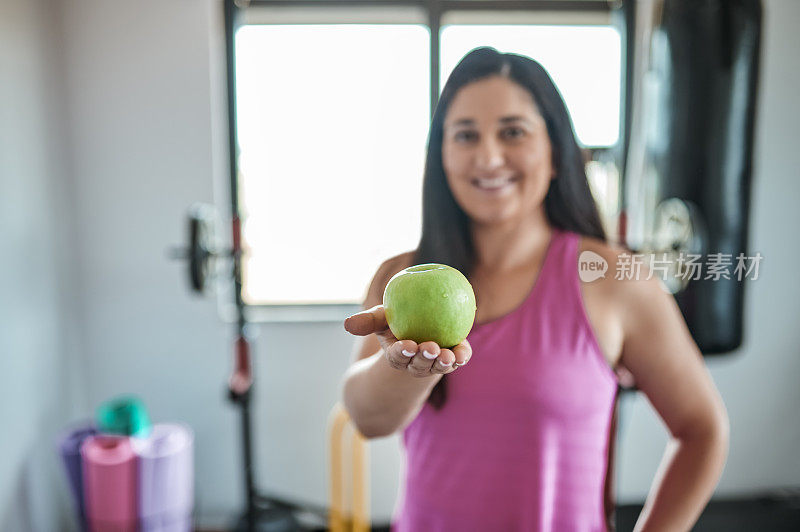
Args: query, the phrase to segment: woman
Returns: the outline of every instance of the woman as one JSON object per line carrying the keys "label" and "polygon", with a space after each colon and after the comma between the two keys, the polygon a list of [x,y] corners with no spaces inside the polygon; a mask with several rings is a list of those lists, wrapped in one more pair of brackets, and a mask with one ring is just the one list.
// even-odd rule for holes
{"label": "woman", "polygon": [[[393,525],[397,531],[593,531],[606,529],[602,493],[607,469],[610,422],[618,386],[615,370],[630,372],[673,436],[636,528],[640,530],[689,530],[712,494],[727,456],[728,424],[725,408],[673,299],[663,291],[657,279],[616,280],[614,274],[621,249],[608,245],[589,189],[581,157],[565,105],[545,70],[531,59],[482,47],[469,53],[454,70],[443,91],[431,124],[423,188],[423,229],[418,249],[386,260],[374,276],[361,312],[346,319],[344,328],[359,337],[356,360],[344,377],[343,401],[358,429],[369,439],[402,431],[406,460],[403,489]],[[465,341],[451,348],[395,338],[387,327],[381,302],[385,285],[394,274],[412,264],[442,262],[460,269],[471,281],[478,301],[475,325]],[[607,275],[593,282],[582,283],[578,276],[578,256],[585,251],[595,252],[610,265]],[[388,205],[392,216],[402,215],[402,205]]]}

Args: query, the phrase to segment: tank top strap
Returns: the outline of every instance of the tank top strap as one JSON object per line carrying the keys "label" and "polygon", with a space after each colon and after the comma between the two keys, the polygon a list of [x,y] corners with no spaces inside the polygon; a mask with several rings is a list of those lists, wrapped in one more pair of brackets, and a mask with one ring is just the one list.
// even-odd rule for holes
{"label": "tank top strap", "polygon": [[577,278],[577,254],[580,237],[579,234],[568,230],[558,229],[558,246],[557,251],[552,258],[551,268],[554,276],[558,277],[558,281],[562,286],[566,287],[574,283]]}
{"label": "tank top strap", "polygon": [[546,279],[539,288],[537,303],[540,307],[539,319],[551,333],[557,329],[564,337],[564,341],[570,343],[576,352],[587,352],[600,369],[602,374],[613,383],[617,383],[617,376],[608,364],[598,341],[587,312],[582,293],[582,283],[579,273],[579,248],[582,235],[573,231],[559,230],[557,239],[548,260]]}
{"label": "tank top strap", "polygon": [[523,310],[521,319],[525,319],[526,314],[531,313],[539,313],[540,301],[544,298],[553,296],[547,292],[552,292],[556,285],[563,284],[563,275],[561,271],[564,265],[566,248],[569,244],[569,234],[562,229],[553,227],[551,236],[539,272],[527,298],[521,306]]}
{"label": "tank top strap", "polygon": [[578,288],[577,253],[580,235],[571,231],[554,227],[550,245],[537,282],[540,302],[549,301],[558,303],[555,307],[564,310],[566,306],[572,309],[581,301],[574,299],[577,292],[574,289]]}

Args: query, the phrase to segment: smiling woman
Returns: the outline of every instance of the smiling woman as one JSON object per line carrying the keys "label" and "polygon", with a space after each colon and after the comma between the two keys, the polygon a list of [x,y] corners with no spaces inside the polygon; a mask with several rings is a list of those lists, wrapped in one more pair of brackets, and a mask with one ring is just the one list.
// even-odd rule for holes
{"label": "smiling woman", "polygon": [[543,201],[555,172],[552,165],[551,148],[545,123],[530,94],[521,87],[501,75],[476,82],[464,87],[453,100],[445,121],[442,154],[447,182],[456,200],[476,226],[522,216],[536,216],[544,220]]}
{"label": "smiling woman", "polygon": [[[611,264],[624,250],[607,245],[567,108],[545,69],[531,58],[480,47],[466,55],[449,76],[431,124],[423,185],[423,232],[417,249],[386,261],[374,276],[362,311],[346,320],[345,329],[364,338],[356,347],[357,359],[345,376],[342,399],[358,429],[368,438],[402,432],[406,460],[405,481],[393,524],[396,531],[526,530],[595,532],[606,529],[614,507],[607,498],[614,409],[619,384],[615,370],[628,369],[675,438],[640,520],[642,528],[689,530],[713,491],[727,452],[726,411],[673,299],[661,289],[656,278],[646,282],[605,279],[581,284],[578,268],[578,256],[587,249]],[[465,341],[449,348],[424,339],[397,338],[388,327],[380,297],[388,280],[398,271],[415,264],[434,262],[459,268],[473,285],[477,302],[476,323]]]}

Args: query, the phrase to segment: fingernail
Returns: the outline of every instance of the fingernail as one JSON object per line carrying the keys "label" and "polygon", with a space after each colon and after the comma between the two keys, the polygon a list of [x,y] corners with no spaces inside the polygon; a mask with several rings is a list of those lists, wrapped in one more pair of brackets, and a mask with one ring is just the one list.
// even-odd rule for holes
{"label": "fingernail", "polygon": [[440,360],[439,362],[441,366],[446,367],[450,367],[452,364],[452,362],[448,363],[445,363]]}
{"label": "fingernail", "polygon": [[436,358],[437,358],[438,355],[429,353],[428,351],[424,350],[423,351],[423,356],[427,359],[432,360]]}
{"label": "fingernail", "polygon": [[406,350],[403,349],[402,352],[403,355],[407,357],[412,357],[416,354],[414,352],[410,352]]}

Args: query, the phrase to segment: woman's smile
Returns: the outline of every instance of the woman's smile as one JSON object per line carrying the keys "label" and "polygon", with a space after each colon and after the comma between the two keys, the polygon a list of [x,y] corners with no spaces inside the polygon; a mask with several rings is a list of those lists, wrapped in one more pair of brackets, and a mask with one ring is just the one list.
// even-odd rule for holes
{"label": "woman's smile", "polygon": [[514,184],[519,180],[517,178],[510,176],[505,177],[477,178],[472,181],[472,184],[480,191],[492,194],[498,194],[510,191],[514,188]]}

